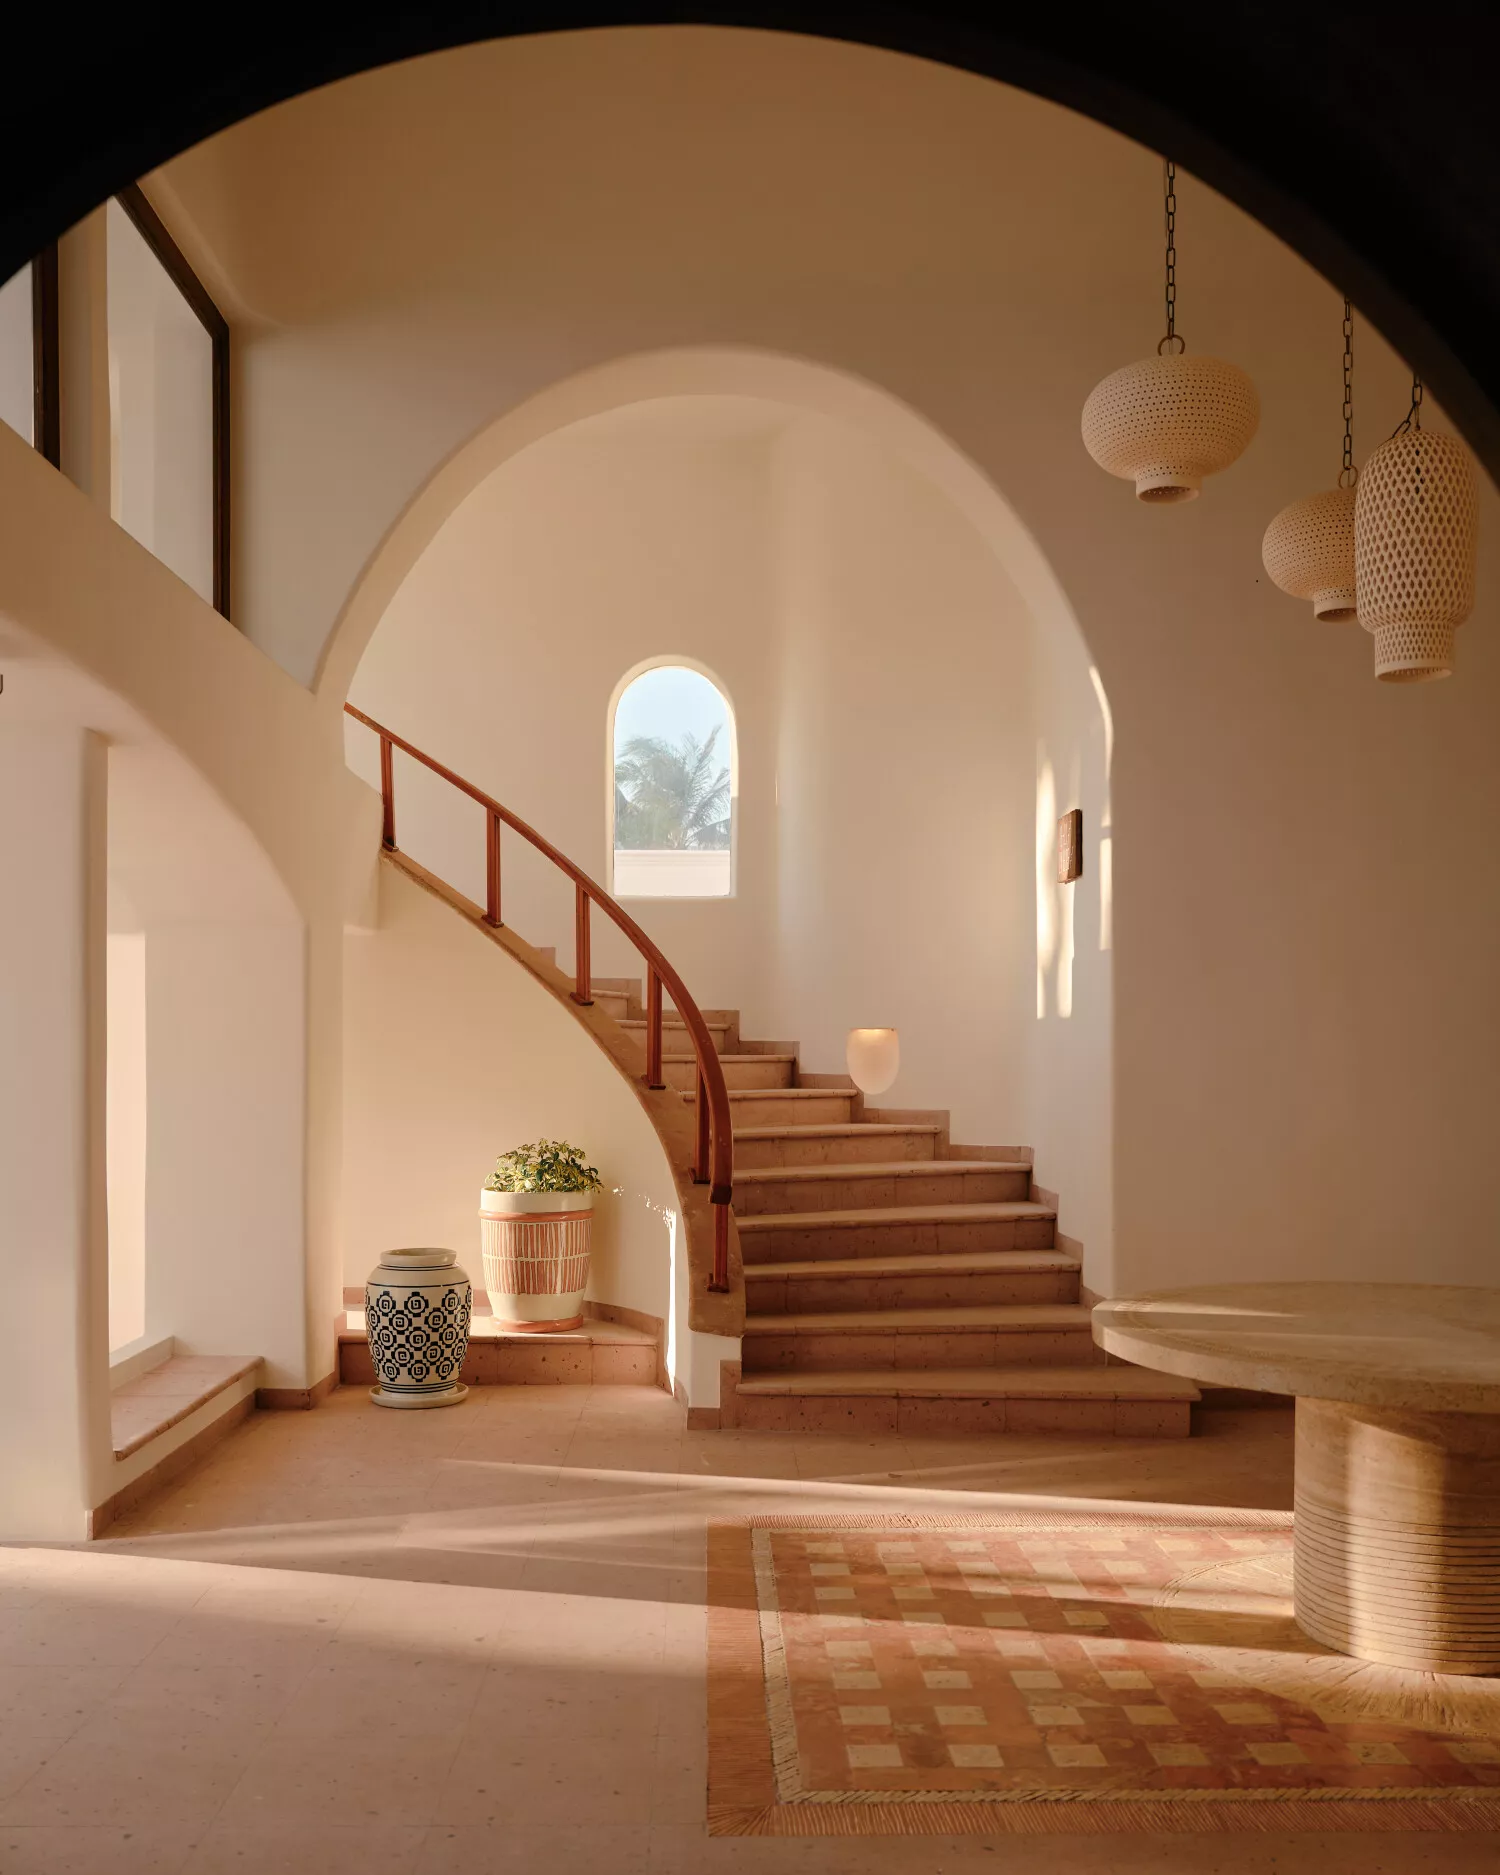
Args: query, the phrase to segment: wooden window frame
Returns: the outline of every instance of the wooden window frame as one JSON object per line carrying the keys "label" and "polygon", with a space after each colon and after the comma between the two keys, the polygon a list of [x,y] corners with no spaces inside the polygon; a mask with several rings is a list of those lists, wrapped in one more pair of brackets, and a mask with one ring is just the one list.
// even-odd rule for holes
{"label": "wooden window frame", "polygon": [[213,606],[227,621],[230,617],[231,532],[230,471],[230,328],[222,313],[138,184],[129,184],[114,196],[210,337],[212,352],[212,466]]}

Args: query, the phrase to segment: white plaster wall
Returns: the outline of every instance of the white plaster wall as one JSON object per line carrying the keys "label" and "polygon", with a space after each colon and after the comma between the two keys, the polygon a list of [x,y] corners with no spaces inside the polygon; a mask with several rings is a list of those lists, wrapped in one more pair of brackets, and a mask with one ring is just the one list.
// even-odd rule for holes
{"label": "white plaster wall", "polygon": [[453,1247],[476,1285],[483,1284],[477,1217],[480,1187],[499,1153],[538,1136],[566,1138],[584,1149],[609,1188],[596,1201],[592,1298],[668,1318],[678,1209],[672,1175],[654,1130],[631,1089],[569,1013],[514,960],[404,876],[385,868],[381,875],[379,928],[346,939],[343,1265],[347,1283],[360,1286],[384,1249],[411,1243]]}
{"label": "white plaster wall", "polygon": [[0,1365],[0,1536],[76,1542],[87,1534],[87,1519],[110,1461],[108,1406],[108,1292],[104,1140],[106,874],[105,855],[106,780],[103,744],[77,726],[7,725],[0,729],[0,874],[6,882],[6,915],[0,921],[0,1273],[8,1325],[7,1358]]}
{"label": "white plaster wall", "polygon": [[152,1338],[171,1334],[185,1353],[259,1355],[266,1361],[262,1385],[302,1387],[306,1358],[303,1335],[305,1082],[304,935],[299,926],[163,925],[151,929],[146,944],[147,1085],[146,1276],[145,1332]]}
{"label": "white plaster wall", "polygon": [[892,1025],[902,1032],[901,1074],[878,1106],[950,1108],[957,1143],[1029,1144],[1025,1062],[1032,938],[1029,620],[993,551],[946,497],[900,457],[847,427],[810,419],[789,428],[778,449],[776,546],[781,610],[778,747],[780,925],[776,955],[778,1032],[801,1039],[809,1068],[842,1073],[848,1029]]}
{"label": "white plaster wall", "polygon": [[[1024,1070],[1028,1121],[1026,1140],[1034,1148],[1037,1183],[1058,1194],[1060,1233],[1082,1247],[1085,1286],[1103,1295],[1116,1293],[1114,1189],[1115,1115],[1113,908],[1114,825],[1108,773],[1112,765],[1112,711],[1097,674],[1075,632],[1042,624],[1032,634],[1035,829],[1034,833],[1035,983]],[[1083,813],[1084,855],[1082,876],[1070,885],[1057,882],[1057,822],[1075,807]]]}
{"label": "white plaster wall", "polygon": [[[776,918],[775,804],[776,622],[770,585],[768,436],[788,413],[748,404],[737,431],[717,438],[615,432],[610,422],[559,433],[486,479],[456,512],[398,592],[361,663],[350,700],[499,799],[602,883],[607,875],[610,703],[626,672],[648,660],[683,655],[714,673],[735,711],[739,782],[735,896],[707,901],[633,900],[626,909],[663,948],[701,1004],[742,1006],[749,1032],[765,1033],[778,1014],[769,989]],[[396,758],[397,842],[476,901],[484,899],[484,829],[481,811],[399,754]],[[504,841],[503,916],[529,942],[557,945],[565,965],[573,959],[573,890],[564,877],[514,835]],[[642,977],[639,954],[600,917],[593,920],[595,972]],[[375,738],[351,723],[345,739],[357,773],[378,781]]]}
{"label": "white plaster wall", "polygon": [[106,1123],[109,1271],[109,1343],[112,1352],[144,1335],[146,1323],[146,1187],[148,1119],[147,1054],[146,939],[143,931],[110,931],[107,948],[107,1064]]}
{"label": "white plaster wall", "polygon": [[[351,854],[368,863],[378,843],[378,810],[343,765],[340,744],[306,693],[106,516],[107,490],[81,494],[8,430],[0,429],[0,652],[4,658],[7,711],[51,723],[93,727],[111,739],[111,863],[136,901],[138,922],[183,924],[216,914],[236,924],[301,921],[300,982],[280,987],[302,1038],[290,1081],[240,1089],[236,1098],[301,1115],[296,1170],[276,1169],[277,1197],[297,1207],[297,1248],[291,1280],[264,1285],[265,1301],[282,1317],[268,1348],[230,1344],[229,1352],[267,1353],[288,1367],[281,1384],[304,1387],[326,1376],[333,1366],[333,1323],[343,1279],[338,1254],[340,992],[343,921],[358,873]],[[229,1250],[224,1239],[207,1233],[190,1250],[205,1285]],[[232,1315],[239,1283],[253,1280],[260,1241],[226,1276],[222,1294]],[[235,1129],[227,1125],[214,1143],[232,1153]],[[260,1326],[253,1314],[237,1318],[240,1333]],[[104,1097],[102,1060],[98,1115],[103,1136]],[[232,980],[221,993],[231,1004],[240,991]],[[240,1216],[258,1216],[253,1198]]]}
{"label": "white plaster wall", "polygon": [[[1276,241],[1188,176],[1179,183],[1179,322],[1193,348],[1235,358],[1258,382],[1266,415],[1252,450],[1190,506],[1150,511],[1087,460],[1077,418],[1091,384],[1156,343],[1160,300],[1160,171],[1156,156],[1064,111],[981,79],[864,48],[771,34],[671,28],[539,36],[390,68],[279,107],[175,162],[158,182],[260,325],[242,347],[241,617],[256,640],[303,680],[313,676],[347,596],[399,514],[466,438],[571,375],[653,348],[738,345],[820,362],[878,384],[935,424],[1011,503],[1063,584],[1114,708],[1115,1287],[1255,1274],[1485,1279],[1500,1206],[1500,1170],[1485,1135],[1500,1100],[1500,991],[1489,954],[1498,890],[1481,854],[1500,805],[1500,758],[1493,732],[1500,661],[1494,554],[1500,509],[1485,485],[1480,598],[1452,684],[1394,692],[1371,681],[1369,642],[1354,629],[1322,628],[1264,581],[1257,554],[1266,520],[1289,499],[1331,482],[1337,469],[1339,295]],[[1406,410],[1403,367],[1358,323],[1357,442],[1363,454]]]}
{"label": "white plaster wall", "polygon": [[[800,1041],[810,1070],[842,1073],[847,1029],[890,1022],[904,1031],[903,1073],[887,1104],[951,1109],[957,1141],[999,1145],[1030,1141],[1026,1061],[1033,972],[1033,742],[1027,641],[1037,627],[987,540],[921,472],[865,432],[763,400],[684,397],[643,403],[567,430],[516,457],[471,494],[413,569],[373,637],[353,685],[353,701],[528,816],[567,852],[602,877],[607,833],[609,695],[637,661],[671,652],[720,674],[738,708],[737,891],[721,902],[632,901],[628,908],[668,952],[702,1006],[740,1008],[743,1035]],[[482,897],[483,821],[472,805],[397,756],[397,841],[477,900]],[[503,915],[521,934],[571,955],[571,892],[508,838]],[[594,967],[639,975],[640,965],[600,919]],[[346,741],[359,772],[376,779],[375,739],[351,724]],[[1074,673],[1072,705],[1098,719],[1086,668]],[[1107,1114],[1110,1078],[1106,1036],[1096,1100]]]}

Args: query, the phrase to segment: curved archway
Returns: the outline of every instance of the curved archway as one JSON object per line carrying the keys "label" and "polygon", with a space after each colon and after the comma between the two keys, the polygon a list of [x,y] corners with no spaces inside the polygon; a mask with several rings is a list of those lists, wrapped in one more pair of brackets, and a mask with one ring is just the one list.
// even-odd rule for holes
{"label": "curved archway", "polygon": [[941,490],[999,556],[1040,626],[1084,644],[1084,635],[1061,583],[1031,533],[981,469],[926,418],[885,390],[844,370],[799,358],[742,348],[692,347],[625,356],[556,383],[479,430],[439,468],[393,523],[346,601],[321,654],[313,688],[324,706],[340,712],[360,659],[396,591],[460,503],[501,466],[547,436],[622,407],[673,397],[731,395],[797,407],[866,432],[893,449]]}
{"label": "curved archway", "polygon": [[[1175,156],[1343,285],[1426,376],[1492,469],[1500,469],[1500,367],[1489,338],[1500,315],[1500,287],[1491,264],[1493,217],[1480,191],[1498,169],[1486,61],[1472,57],[1479,20],[1462,0],[1428,11],[1421,64],[1412,65],[1407,17],[1348,5],[1323,14],[1320,33],[1301,33],[1292,59],[1257,7],[1220,8],[1186,35],[1142,35],[1129,14],[1093,13],[1083,35],[1070,15],[1043,9],[997,15],[959,1],[886,7],[869,19],[823,4],[757,6],[746,1],[715,14],[719,24],[865,42],[997,78],[1057,101]],[[361,8],[355,32],[343,8],[301,9],[294,30],[266,30],[226,65],[214,44],[167,21],[144,37],[130,20],[93,19],[84,46],[62,15],[28,23],[30,78],[0,127],[0,158],[29,181],[0,210],[0,277],[6,277],[120,186],[228,125],[299,93],[394,61],[506,34],[658,23],[684,15],[588,0],[504,17],[474,0],[439,0],[417,13],[390,0]],[[1441,140],[1408,138],[1405,126],[1426,115],[1445,124]]]}
{"label": "curved archway", "polygon": [[[487,727],[465,700],[503,677],[486,643],[507,635],[541,706],[514,785],[550,789],[527,812],[588,867],[598,796],[576,779],[591,759],[560,700],[575,684],[594,691],[609,727],[629,682],[665,662],[701,670],[727,698],[737,669],[745,687],[745,856],[742,910],[726,917],[658,903],[650,925],[703,1002],[753,1009],[747,1032],[799,1036],[811,1067],[832,1068],[843,1049],[843,1004],[906,996],[914,1042],[926,1024],[926,1067],[909,1082],[917,1105],[953,1105],[963,1138],[1025,1137],[1070,1197],[1070,1232],[1088,1248],[1092,1286],[1111,1287],[1112,965],[1108,907],[1109,735],[1104,689],[1063,586],[1039,545],[992,481],[931,422],[874,384],[806,360],[746,349],[693,348],[624,357],[550,387],[475,434],[433,477],[391,529],[345,608],[324,655],[318,696],[331,712],[360,668],[360,705],[382,715],[379,686],[419,711],[443,701],[448,729],[473,760],[486,760]],[[893,540],[911,543],[926,572],[906,581],[898,547],[884,572],[859,571],[872,598],[894,572],[906,591],[856,653],[834,614],[766,613],[765,694],[752,683],[741,645],[723,640],[724,676],[692,655],[652,654],[653,604],[633,615],[634,663],[620,679],[608,667],[609,579],[540,612],[533,555],[518,578],[519,611],[508,610],[492,547],[526,515],[520,539],[586,541],[600,511],[553,450],[604,438],[614,444],[695,418],[663,416],[665,407],[730,402],[772,411],[800,437],[776,482],[781,530],[795,502],[806,519],[767,537],[775,554],[788,546],[815,586],[842,564],[862,568],[863,500],[892,501]],[[1091,858],[1079,893],[1058,892],[1053,814],[1084,808]],[[675,551],[697,512],[646,506],[668,530],[626,563],[637,581]],[[938,612],[915,640],[906,622],[942,589],[944,556],[957,567],[952,625]],[[448,834],[417,816],[414,837],[437,854]],[[448,673],[424,699],[423,660]],[[520,926],[530,937],[541,906],[524,900]],[[869,769],[881,722],[895,740]],[[552,647],[535,669],[523,661],[528,643]],[[482,782],[506,800],[510,783],[499,772]],[[861,670],[882,688],[858,702]]]}

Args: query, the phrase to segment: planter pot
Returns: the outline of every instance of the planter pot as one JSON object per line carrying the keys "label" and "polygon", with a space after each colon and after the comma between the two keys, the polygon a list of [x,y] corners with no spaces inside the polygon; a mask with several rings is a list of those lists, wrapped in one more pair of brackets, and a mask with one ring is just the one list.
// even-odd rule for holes
{"label": "planter pot", "polygon": [[577,1327],[583,1322],[583,1301],[589,1279],[593,1193],[510,1193],[486,1190],[481,1193],[480,1224],[485,1285],[497,1323],[511,1332],[554,1332]]}
{"label": "planter pot", "polygon": [[468,1346],[472,1298],[470,1278],[456,1264],[456,1251],[436,1248],[401,1248],[386,1252],[366,1282],[366,1317],[370,1351],[378,1382],[370,1398],[382,1406],[405,1408],[441,1407],[459,1403],[469,1391],[458,1379]]}

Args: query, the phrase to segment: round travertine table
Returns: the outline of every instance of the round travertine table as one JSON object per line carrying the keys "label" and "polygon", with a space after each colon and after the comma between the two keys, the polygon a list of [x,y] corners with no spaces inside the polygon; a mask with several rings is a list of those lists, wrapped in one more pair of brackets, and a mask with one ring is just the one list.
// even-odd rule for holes
{"label": "round travertine table", "polygon": [[1101,1303],[1093,1312],[1094,1340],[1109,1353],[1150,1368],[1210,1383],[1296,1396],[1293,1562],[1295,1619],[1307,1635],[1339,1652],[1390,1665],[1444,1673],[1500,1675],[1500,1289],[1384,1284],[1286,1283],[1196,1287]]}

